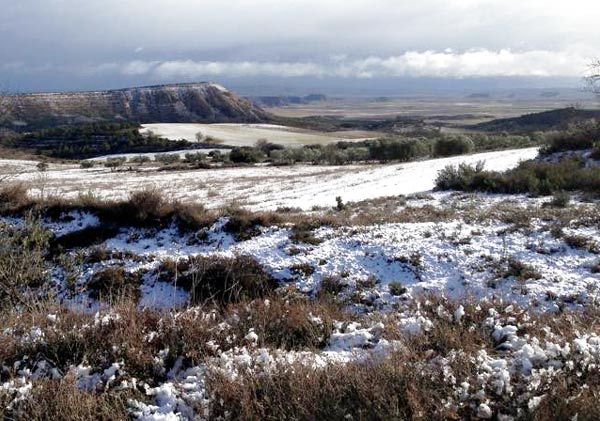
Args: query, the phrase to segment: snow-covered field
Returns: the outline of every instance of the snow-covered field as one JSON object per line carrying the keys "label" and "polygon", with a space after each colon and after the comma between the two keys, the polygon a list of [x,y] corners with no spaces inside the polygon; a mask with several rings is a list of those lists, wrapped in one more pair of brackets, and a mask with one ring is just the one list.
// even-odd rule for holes
{"label": "snow-covered field", "polygon": [[205,124],[173,123],[156,123],[143,125],[143,132],[149,130],[155,134],[173,140],[184,139],[194,143],[198,140],[196,136],[199,132],[205,137],[211,137],[229,146],[252,146],[260,139],[265,139],[271,142],[291,147],[297,147],[312,144],[325,144],[343,141],[358,141],[376,137],[378,133],[357,131],[346,131],[326,133],[278,125],[266,124],[247,124],[227,123]]}
{"label": "snow-covered field", "polygon": [[345,201],[354,201],[427,191],[433,188],[438,171],[450,164],[484,162],[489,170],[504,170],[516,166],[519,161],[535,158],[537,148],[531,148],[469,155],[400,164],[380,165],[325,166],[312,166],[300,165],[289,167],[260,166],[222,169],[178,171],[159,171],[148,169],[137,171],[111,171],[102,167],[82,169],[72,165],[50,165],[49,170],[42,174],[34,168],[37,162],[0,160],[0,175],[14,173],[13,179],[30,182],[32,195],[39,194],[42,187],[46,196],[51,195],[74,198],[83,193],[90,193],[107,198],[126,198],[132,191],[155,187],[170,198],[186,201],[199,201],[212,208],[223,206],[234,202],[253,210],[266,210],[281,207],[295,207],[308,210],[316,206],[333,206],[338,195]]}
{"label": "snow-covered field", "polygon": [[[138,171],[118,171],[53,164],[43,173],[30,161],[0,161],[0,178],[8,174],[13,181],[30,181],[31,193],[72,197],[89,192],[109,198],[125,198],[133,191],[153,186],[168,197],[203,203],[212,208],[236,202],[256,211],[292,207],[314,211],[301,213],[302,217],[320,218],[337,217],[338,223],[307,228],[312,240],[295,238],[292,222],[262,227],[242,240],[226,229],[229,216],[216,216],[205,229],[186,231],[172,225],[141,228],[121,226],[98,244],[74,249],[53,260],[50,281],[43,292],[64,307],[88,316],[87,323],[72,327],[83,332],[126,329],[132,314],[92,297],[92,281],[107,268],[118,268],[136,279],[139,295],[138,307],[160,311],[155,328],[139,333],[139,341],[112,344],[113,355],[145,354],[155,374],[151,379],[135,377],[135,368],[119,356],[96,365],[84,359],[60,368],[42,352],[15,362],[0,389],[11,396],[10,406],[27,397],[42,379],[71,379],[79,390],[139,393],[128,401],[128,412],[139,420],[175,420],[212,419],[231,410],[211,389],[210,379],[219,374],[242,389],[248,378],[259,382],[280,370],[318,370],[367,362],[375,368],[389,358],[409,352],[414,337],[435,342],[411,368],[432,374],[445,394],[438,413],[470,418],[511,420],[528,417],[549,398],[556,382],[576,382],[567,398],[576,401],[600,373],[600,333],[594,324],[567,331],[552,322],[571,311],[583,313],[600,303],[600,203],[575,200],[566,208],[548,207],[549,198],[443,192],[431,192],[437,172],[449,164],[484,161],[490,170],[505,170],[537,155],[537,149],[522,149],[391,165],[255,167],[167,172],[145,167]],[[244,304],[230,313],[192,304],[192,293],[178,282],[178,273],[183,276],[186,258],[236,258],[249,255],[274,279],[282,292]],[[312,310],[300,315],[312,326],[332,325],[322,345],[288,349],[267,343],[264,319],[251,319],[251,309],[260,308],[269,312],[282,299],[289,306],[287,293],[316,298],[333,279],[338,286],[334,298],[343,304],[344,314],[328,322]],[[22,347],[34,349],[60,337],[63,316],[52,313],[38,317],[18,318],[19,329],[10,327],[0,331],[0,342],[11,344],[16,331]],[[59,238],[101,225],[101,216],[75,209],[54,219],[44,218],[41,224]],[[168,328],[187,320],[206,335],[187,348],[203,347],[202,359],[192,363],[190,357],[163,345],[175,333]],[[456,349],[444,343],[445,335],[484,337],[469,343],[470,349]],[[362,212],[389,213],[380,223],[350,219]],[[0,218],[0,225],[23,227],[28,222],[21,216]],[[332,210],[337,195],[347,202],[382,199],[349,205],[342,213]],[[174,277],[160,276],[164,262],[177,262]],[[99,248],[101,259],[89,257]],[[140,318],[134,325],[145,328]],[[130,351],[118,354],[119,346]]]}

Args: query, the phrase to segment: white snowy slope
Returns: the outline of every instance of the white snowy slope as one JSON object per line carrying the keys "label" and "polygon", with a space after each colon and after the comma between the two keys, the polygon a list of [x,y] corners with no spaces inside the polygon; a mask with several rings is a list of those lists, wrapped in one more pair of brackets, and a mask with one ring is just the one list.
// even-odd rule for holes
{"label": "white snowy slope", "polygon": [[534,158],[537,154],[537,148],[530,148],[469,155],[390,165],[310,166],[302,165],[287,167],[258,166],[237,168],[179,171],[114,171],[101,167],[89,169],[81,169],[73,165],[52,165],[43,175],[35,169],[36,162],[0,160],[0,175],[15,172],[13,180],[30,181],[30,194],[39,195],[42,188],[45,195],[54,195],[73,198],[83,193],[92,193],[105,198],[125,198],[133,191],[154,186],[170,198],[186,201],[199,201],[212,209],[236,202],[252,210],[271,210],[280,207],[297,207],[307,211],[316,206],[333,206],[338,195],[346,202],[427,191],[433,189],[438,171],[451,164],[485,162],[487,170],[505,170],[515,167],[520,161]]}

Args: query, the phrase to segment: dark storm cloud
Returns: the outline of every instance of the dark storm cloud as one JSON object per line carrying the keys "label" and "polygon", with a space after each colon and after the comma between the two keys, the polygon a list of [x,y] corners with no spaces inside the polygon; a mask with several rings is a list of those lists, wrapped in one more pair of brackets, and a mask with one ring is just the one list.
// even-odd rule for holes
{"label": "dark storm cloud", "polygon": [[106,0],[1,0],[3,9],[0,18],[0,80],[17,80],[24,85],[73,78],[93,80],[173,80],[178,78],[251,76],[256,77],[340,77],[353,78],[410,77],[580,76],[589,60],[598,54],[596,47],[600,45],[599,4],[590,0],[558,1],[523,0],[519,1],[423,0],[417,3],[394,0],[319,0],[255,0],[251,1],[135,0],[126,1]]}

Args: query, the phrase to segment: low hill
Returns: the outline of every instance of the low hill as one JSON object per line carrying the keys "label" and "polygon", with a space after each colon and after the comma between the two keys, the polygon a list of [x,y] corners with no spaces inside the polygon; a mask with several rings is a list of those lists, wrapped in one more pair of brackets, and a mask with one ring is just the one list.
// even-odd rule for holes
{"label": "low hill", "polygon": [[268,107],[277,107],[295,104],[308,104],[312,102],[317,102],[324,101],[328,98],[324,95],[320,94],[310,94],[305,96],[260,96],[250,97],[249,99],[259,106]]}
{"label": "low hill", "polygon": [[544,112],[528,114],[519,117],[498,119],[468,127],[468,128],[492,132],[504,131],[509,132],[527,132],[543,130],[553,130],[564,129],[570,124],[582,121],[596,118],[600,118],[600,110],[584,110],[571,107],[559,109]]}
{"label": "low hill", "polygon": [[221,122],[254,123],[267,122],[271,120],[269,114],[256,105],[215,83],[197,83],[162,85],[102,91],[57,93],[41,93],[6,95],[0,98],[0,127],[8,127],[15,129],[52,127],[57,125],[114,121],[131,121],[143,123],[160,122],[216,123]]}

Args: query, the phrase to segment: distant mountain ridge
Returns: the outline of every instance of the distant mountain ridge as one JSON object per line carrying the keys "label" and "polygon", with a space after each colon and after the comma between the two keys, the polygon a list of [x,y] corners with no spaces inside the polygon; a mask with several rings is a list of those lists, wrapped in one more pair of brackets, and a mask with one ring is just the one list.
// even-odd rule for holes
{"label": "distant mountain ridge", "polygon": [[0,126],[15,128],[35,128],[48,127],[65,124],[88,123],[102,121],[134,121],[142,123],[159,122],[219,123],[223,122],[258,123],[271,121],[270,115],[250,101],[239,96],[218,84],[210,82],[171,84],[98,91],[54,93],[37,93],[5,95],[0,98]]}

